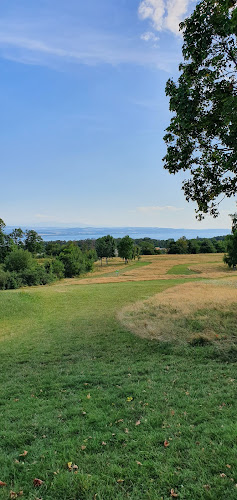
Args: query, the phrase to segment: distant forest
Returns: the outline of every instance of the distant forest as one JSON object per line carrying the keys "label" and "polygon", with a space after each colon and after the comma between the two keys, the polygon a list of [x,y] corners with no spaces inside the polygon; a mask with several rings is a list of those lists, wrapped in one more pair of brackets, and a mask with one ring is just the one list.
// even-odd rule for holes
{"label": "distant forest", "polygon": [[[226,236],[218,236],[211,238],[203,238],[187,239],[186,237],[182,237],[177,240],[171,239],[164,240],[154,239],[148,237],[136,239],[131,238],[134,244],[139,247],[139,255],[151,255],[167,253],[170,254],[186,254],[209,253],[222,253],[226,252]],[[62,246],[66,245],[70,242],[66,241],[57,240],[53,241],[45,242],[45,252],[49,255],[58,255]],[[89,250],[96,250],[96,242],[102,238],[97,239],[92,239],[76,240],[72,242],[79,247],[82,251]],[[114,240],[116,249],[121,239],[123,238],[115,238]]]}

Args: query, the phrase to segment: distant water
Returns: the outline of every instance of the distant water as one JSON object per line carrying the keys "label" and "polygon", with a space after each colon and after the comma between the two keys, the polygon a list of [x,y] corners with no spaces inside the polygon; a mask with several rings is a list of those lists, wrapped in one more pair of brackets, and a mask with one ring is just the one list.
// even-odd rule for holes
{"label": "distant water", "polygon": [[[72,228],[39,227],[34,229],[40,234],[44,241],[52,241],[61,240],[65,241],[74,240],[95,239],[109,234],[116,238],[121,238],[127,235],[134,239],[149,237],[150,238],[162,240],[166,240],[171,238],[175,240],[183,236],[189,239],[194,238],[208,238],[230,234],[230,230],[226,229],[177,229],[169,228],[147,227],[107,227],[103,228],[94,227]],[[10,232],[14,227],[7,227],[5,232]]]}

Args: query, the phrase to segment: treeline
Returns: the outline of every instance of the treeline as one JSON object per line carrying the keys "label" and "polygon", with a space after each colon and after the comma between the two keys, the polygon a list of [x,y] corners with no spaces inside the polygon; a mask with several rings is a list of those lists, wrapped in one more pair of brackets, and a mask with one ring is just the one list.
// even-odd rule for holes
{"label": "treeline", "polygon": [[4,232],[5,224],[0,218],[0,290],[9,289],[15,289],[23,286],[44,285],[65,277],[73,277],[87,272],[93,270],[93,264],[97,258],[97,253],[93,250],[88,250],[82,251],[77,244],[70,242],[60,245],[60,250],[55,257],[50,253],[47,252],[46,245],[41,236],[35,230],[29,230],[24,232],[19,228],[14,229],[9,235]]}
{"label": "treeline", "polygon": [[[201,253],[224,253],[226,250],[226,236],[218,236],[211,238],[205,238],[187,239],[183,237],[176,241],[173,239],[162,240],[154,239],[148,237],[136,239],[131,239],[135,247],[135,255],[152,255],[165,253],[174,254],[183,254],[188,253],[192,254]],[[106,236],[102,238],[96,239],[77,240],[72,243],[76,244],[82,251],[89,250],[94,250],[98,249],[98,242],[102,241],[104,245],[104,238],[108,238]],[[61,247],[68,243],[65,241],[58,240],[56,241],[50,241],[45,243],[45,250],[48,255],[57,255],[60,251]],[[114,238],[115,249],[117,249],[120,242],[124,238]]]}

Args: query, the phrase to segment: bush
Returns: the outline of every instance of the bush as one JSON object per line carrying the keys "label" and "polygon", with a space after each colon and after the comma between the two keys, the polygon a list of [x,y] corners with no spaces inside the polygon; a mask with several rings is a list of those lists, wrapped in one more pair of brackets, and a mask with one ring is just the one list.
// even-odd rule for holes
{"label": "bush", "polygon": [[47,272],[47,271],[43,266],[37,265],[36,266],[26,269],[20,273],[20,275],[23,284],[29,286],[44,285],[49,283],[53,281],[54,277],[51,272]]}
{"label": "bush", "polygon": [[86,270],[85,257],[82,252],[78,247],[73,244],[68,245],[70,246],[65,247],[59,256],[59,260],[63,263],[65,270],[65,277],[69,277],[77,276],[85,272]]}
{"label": "bush", "polygon": [[13,249],[15,250],[8,254],[4,261],[4,266],[5,270],[9,271],[13,271],[20,272],[24,270],[33,266],[34,262],[32,255],[26,250],[20,249]]}
{"label": "bush", "polygon": [[65,270],[63,262],[58,259],[54,259],[51,264],[52,273],[59,279],[61,279],[63,278],[65,274]]}
{"label": "bush", "polygon": [[1,269],[0,270],[0,290],[5,290],[6,288],[7,283],[9,276],[10,273],[5,271]]}
{"label": "bush", "polygon": [[20,288],[23,284],[22,280],[20,276],[16,271],[12,271],[11,273],[8,273],[8,276],[6,288],[9,289],[16,289]]}

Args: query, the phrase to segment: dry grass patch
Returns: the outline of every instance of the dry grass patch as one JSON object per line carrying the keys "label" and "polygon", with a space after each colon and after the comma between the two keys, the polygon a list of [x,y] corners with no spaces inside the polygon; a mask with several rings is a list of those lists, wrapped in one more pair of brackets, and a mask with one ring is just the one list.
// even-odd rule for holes
{"label": "dry grass patch", "polygon": [[196,282],[186,283],[167,290],[145,301],[134,304],[123,309],[118,315],[119,319],[126,328],[141,337],[163,341],[167,341],[201,343],[216,341],[222,341],[233,344],[237,341],[237,281],[235,277],[228,280],[215,280],[207,282]]}
{"label": "dry grass patch", "polygon": [[[68,280],[64,280],[62,284],[75,284],[108,283],[117,283],[129,281],[138,281],[165,280],[173,278],[197,278],[197,272],[200,278],[215,278],[231,276],[233,273],[223,262],[223,254],[200,254],[192,255],[189,254],[185,255],[172,255],[142,256],[141,263],[149,263],[149,265],[133,267],[135,263],[134,261],[125,267],[123,260],[116,258],[109,262],[108,266],[96,264],[95,271],[82,278],[76,278]],[[187,274],[167,274],[173,267],[187,265],[191,272]],[[120,271],[117,276],[116,270]]]}

